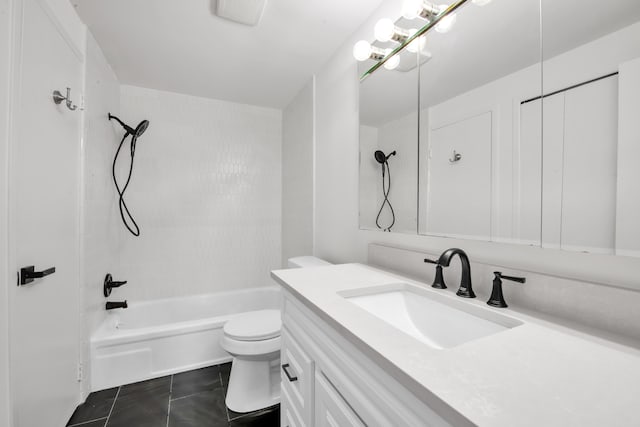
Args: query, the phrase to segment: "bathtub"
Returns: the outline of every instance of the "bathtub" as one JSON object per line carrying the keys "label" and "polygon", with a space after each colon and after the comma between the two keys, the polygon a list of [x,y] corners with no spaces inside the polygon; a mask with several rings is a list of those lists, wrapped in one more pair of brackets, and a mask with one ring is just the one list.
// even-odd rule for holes
{"label": "bathtub", "polygon": [[90,341],[91,392],[112,387],[230,361],[231,357],[220,346],[224,323],[235,315],[249,311],[281,307],[281,293],[279,287],[261,287],[252,289],[142,302],[131,302],[128,309],[110,311],[104,321],[92,335]]}

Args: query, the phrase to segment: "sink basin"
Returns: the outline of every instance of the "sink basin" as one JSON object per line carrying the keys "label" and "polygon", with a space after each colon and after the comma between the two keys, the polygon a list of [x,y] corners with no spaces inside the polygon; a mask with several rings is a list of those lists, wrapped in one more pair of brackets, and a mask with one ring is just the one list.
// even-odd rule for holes
{"label": "sink basin", "polygon": [[436,349],[451,348],[470,341],[498,333],[520,325],[521,321],[463,301],[458,301],[445,295],[440,295],[404,282],[387,285],[338,293],[344,298],[405,333]]}

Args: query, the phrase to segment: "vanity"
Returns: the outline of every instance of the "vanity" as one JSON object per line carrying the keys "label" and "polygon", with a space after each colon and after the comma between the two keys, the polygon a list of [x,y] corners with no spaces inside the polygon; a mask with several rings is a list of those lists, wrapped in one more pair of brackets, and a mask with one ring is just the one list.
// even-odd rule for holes
{"label": "vanity", "polygon": [[454,292],[434,289],[429,284],[364,264],[345,264],[316,268],[273,271],[272,276],[284,289],[282,366],[282,426],[506,426],[636,426],[639,421],[636,410],[640,393],[640,351],[568,327],[517,309],[489,307],[482,297],[467,299],[456,297]]}

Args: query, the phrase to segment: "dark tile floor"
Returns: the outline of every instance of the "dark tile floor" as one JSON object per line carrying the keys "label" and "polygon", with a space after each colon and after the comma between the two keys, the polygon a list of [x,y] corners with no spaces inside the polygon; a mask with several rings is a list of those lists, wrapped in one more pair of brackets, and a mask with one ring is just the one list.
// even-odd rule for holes
{"label": "dark tile floor", "polygon": [[280,412],[278,406],[247,414],[239,414],[227,409],[224,402],[227,389],[231,363],[214,366],[91,393],[84,404],[77,408],[67,426],[90,427],[268,427],[276,427],[280,425]]}

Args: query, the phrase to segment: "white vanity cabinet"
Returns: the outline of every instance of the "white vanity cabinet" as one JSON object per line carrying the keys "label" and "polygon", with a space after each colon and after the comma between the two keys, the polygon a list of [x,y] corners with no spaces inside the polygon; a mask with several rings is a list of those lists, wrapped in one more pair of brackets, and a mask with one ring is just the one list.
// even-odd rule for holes
{"label": "white vanity cabinet", "polygon": [[[348,427],[357,426],[386,427],[451,426],[444,419],[368,357],[351,342],[289,292],[285,290],[281,360],[282,395],[281,414],[281,426],[286,427],[326,427],[333,426]],[[456,419],[456,425],[461,425]]]}

